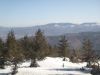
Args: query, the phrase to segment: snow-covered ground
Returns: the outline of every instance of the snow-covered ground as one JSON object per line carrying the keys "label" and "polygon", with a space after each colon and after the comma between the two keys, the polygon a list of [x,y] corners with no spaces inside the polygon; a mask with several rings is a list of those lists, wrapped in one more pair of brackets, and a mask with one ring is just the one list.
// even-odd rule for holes
{"label": "snow-covered ground", "polygon": [[[20,65],[20,68],[18,68],[18,72],[17,75],[91,75],[89,72],[89,70],[85,71],[82,71],[79,69],[83,67],[87,65],[86,64],[85,62],[83,63],[74,63],[70,62],[68,58],[67,57],[66,61],[62,61],[62,58],[56,57],[57,58],[46,57],[44,60],[40,61],[38,61],[38,63],[40,66],[41,67],[33,68],[27,67],[30,65],[30,61],[28,61]],[[5,73],[7,71],[8,72],[9,71],[9,67],[8,69],[6,69]],[[0,73],[2,71],[3,72],[5,71],[0,70]]]}
{"label": "snow-covered ground", "polygon": [[0,69],[0,75],[5,75],[11,72],[11,67],[6,67],[6,69]]}

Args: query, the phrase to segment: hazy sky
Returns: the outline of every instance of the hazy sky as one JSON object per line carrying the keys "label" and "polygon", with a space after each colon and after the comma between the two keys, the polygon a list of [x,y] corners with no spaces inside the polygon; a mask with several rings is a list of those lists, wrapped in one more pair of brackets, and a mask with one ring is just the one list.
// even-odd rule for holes
{"label": "hazy sky", "polygon": [[31,26],[39,24],[44,24],[54,22],[64,22],[68,23],[67,22],[75,23],[92,22],[99,22],[100,24],[100,0],[0,0],[0,26],[5,26],[10,27],[8,26],[16,27]]}

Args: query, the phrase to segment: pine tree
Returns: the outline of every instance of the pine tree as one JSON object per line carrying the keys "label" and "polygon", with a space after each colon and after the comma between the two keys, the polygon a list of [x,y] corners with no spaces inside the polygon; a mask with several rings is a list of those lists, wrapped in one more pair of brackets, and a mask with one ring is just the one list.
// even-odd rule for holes
{"label": "pine tree", "polygon": [[65,57],[69,57],[69,46],[68,41],[67,41],[65,36],[62,36],[61,40],[59,42],[59,47],[58,45],[59,51],[58,53],[60,57],[63,57],[63,61],[65,61]]}
{"label": "pine tree", "polygon": [[0,37],[0,68],[4,69],[5,63],[5,56],[6,52],[4,50],[4,43]]}
{"label": "pine tree", "polygon": [[71,49],[70,54],[70,61],[73,62],[81,62],[81,50],[79,49]]}
{"label": "pine tree", "polygon": [[56,45],[54,46],[49,45],[50,52],[49,56],[56,57],[60,56],[58,54],[58,47]]}
{"label": "pine tree", "polygon": [[77,54],[75,49],[72,49],[70,53],[71,54],[70,57],[70,61],[73,62],[77,62]]}
{"label": "pine tree", "polygon": [[92,43],[89,39],[85,39],[83,42],[82,50],[83,52],[82,57],[84,61],[88,63],[87,66],[90,67],[91,66],[91,62],[95,60],[93,58],[95,57],[95,53],[93,49]]}
{"label": "pine tree", "polygon": [[[14,31],[10,31],[8,34],[6,42],[6,46],[8,50],[8,57],[9,61],[13,63],[15,69],[16,68],[17,70],[17,64],[20,63],[18,62],[22,60],[22,55],[21,50],[19,44],[16,39],[14,33]],[[14,70],[14,72],[15,72],[15,71]]]}
{"label": "pine tree", "polygon": [[21,45],[23,54],[26,60],[30,59],[30,56],[31,52],[30,54],[31,42],[32,42],[30,38],[29,40],[29,37],[27,35],[25,36],[19,40],[19,41]]}
{"label": "pine tree", "polygon": [[31,60],[32,58],[32,62],[30,66],[31,67],[36,67],[37,66],[36,63],[36,59],[40,60],[45,58],[49,53],[49,47],[45,37],[43,33],[39,28],[38,31],[36,33],[34,39],[33,37],[33,41],[31,45],[32,45],[31,48],[32,48],[31,51],[32,55]]}

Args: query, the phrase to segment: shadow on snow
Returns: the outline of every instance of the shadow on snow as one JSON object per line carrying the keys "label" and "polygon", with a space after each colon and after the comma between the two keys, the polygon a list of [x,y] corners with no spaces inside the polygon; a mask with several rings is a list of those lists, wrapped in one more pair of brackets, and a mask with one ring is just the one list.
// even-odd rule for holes
{"label": "shadow on snow", "polygon": [[[62,68],[58,69],[54,68],[56,69],[48,69],[50,70],[63,71],[76,71],[86,73],[90,73],[90,71],[86,70],[82,70],[78,68],[74,69],[68,68]],[[66,74],[69,75],[74,75],[72,74]]]}

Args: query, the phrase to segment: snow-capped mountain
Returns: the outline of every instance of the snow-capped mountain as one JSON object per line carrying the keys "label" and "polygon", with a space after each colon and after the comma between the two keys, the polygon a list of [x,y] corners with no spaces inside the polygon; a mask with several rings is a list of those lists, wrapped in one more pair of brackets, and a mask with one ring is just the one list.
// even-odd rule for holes
{"label": "snow-capped mountain", "polygon": [[21,37],[27,34],[28,35],[30,36],[35,34],[35,32],[39,29],[43,30],[43,32],[44,32],[46,36],[56,36],[68,33],[72,33],[87,32],[96,32],[100,31],[100,24],[94,23],[84,23],[80,24],[66,23],[48,23],[50,24],[41,25],[30,27],[18,27],[12,28],[4,27],[0,27],[0,37],[5,37],[10,30],[13,29],[15,33],[15,34],[17,37]]}

